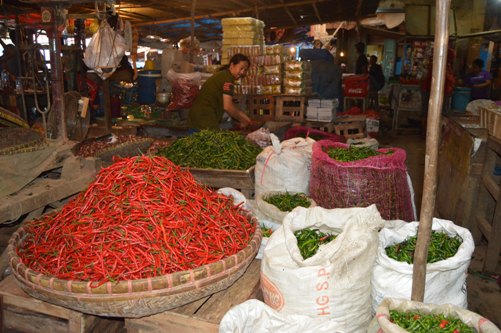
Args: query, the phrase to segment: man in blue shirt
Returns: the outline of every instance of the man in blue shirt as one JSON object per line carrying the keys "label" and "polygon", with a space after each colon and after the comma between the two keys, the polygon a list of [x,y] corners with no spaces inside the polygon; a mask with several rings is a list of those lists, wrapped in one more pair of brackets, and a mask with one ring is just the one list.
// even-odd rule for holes
{"label": "man in blue shirt", "polygon": [[466,78],[465,82],[471,89],[471,100],[482,99],[490,99],[491,78],[491,74],[489,72],[482,70],[484,63],[482,59],[475,59],[472,64],[472,71]]}

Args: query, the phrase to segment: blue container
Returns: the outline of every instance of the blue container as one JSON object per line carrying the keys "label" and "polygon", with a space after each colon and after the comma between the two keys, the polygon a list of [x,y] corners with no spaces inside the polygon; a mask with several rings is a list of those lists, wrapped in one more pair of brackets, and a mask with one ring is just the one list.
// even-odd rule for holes
{"label": "blue container", "polygon": [[138,104],[154,104],[156,101],[156,80],[161,77],[161,70],[142,70],[138,72]]}
{"label": "blue container", "polygon": [[453,111],[465,111],[467,105],[470,101],[471,97],[471,90],[470,88],[462,87],[456,87],[453,93],[452,98],[452,107]]}

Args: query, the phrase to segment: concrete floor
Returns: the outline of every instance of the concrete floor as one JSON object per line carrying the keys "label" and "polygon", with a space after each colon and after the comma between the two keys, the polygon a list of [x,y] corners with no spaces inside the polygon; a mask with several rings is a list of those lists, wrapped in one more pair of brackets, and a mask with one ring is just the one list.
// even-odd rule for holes
{"label": "concrete floor", "polygon": [[[485,317],[501,328],[501,265],[499,265],[495,274],[486,274],[481,271],[483,258],[487,245],[483,242],[477,245],[468,271],[467,285],[468,309]],[[392,134],[388,131],[383,131],[377,139],[382,146],[397,147],[405,149],[407,153],[407,168],[413,184],[415,195],[415,200],[418,216],[421,204],[424,174],[425,139],[424,135],[396,135]]]}

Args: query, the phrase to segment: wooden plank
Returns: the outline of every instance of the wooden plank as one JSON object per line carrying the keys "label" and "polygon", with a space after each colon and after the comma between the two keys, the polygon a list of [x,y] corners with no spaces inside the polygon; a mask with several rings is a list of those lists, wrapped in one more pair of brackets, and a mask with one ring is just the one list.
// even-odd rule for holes
{"label": "wooden plank", "polygon": [[[28,185],[16,193],[3,198],[0,202],[0,223],[17,219],[22,215],[30,212],[54,202],[70,196],[85,189],[93,179],[99,167],[95,160],[89,159],[85,159],[79,164],[80,168],[71,170],[72,177],[68,176],[63,179],[58,179],[38,178]],[[65,169],[63,165],[63,173]]]}
{"label": "wooden plank", "polygon": [[235,282],[232,286],[225,290],[219,292],[212,297],[197,311],[196,316],[213,323],[219,323],[224,315],[230,308],[256,296],[258,289],[259,291],[260,271],[261,261],[254,260],[250,265],[243,277]]}
{"label": "wooden plank", "polygon": [[491,226],[487,220],[488,219],[486,219],[482,217],[477,217],[477,225],[480,230],[484,236],[488,241],[490,241],[491,229],[492,229]]}
{"label": "wooden plank", "polygon": [[124,324],[122,319],[110,318],[104,318],[83,313],[48,303],[31,297],[21,290],[13,276],[10,276],[0,282],[0,292],[2,325],[0,329],[6,329],[18,332],[37,333],[41,332],[62,333],[81,333],[100,332],[113,333],[123,331]]}
{"label": "wooden plank", "polygon": [[165,332],[188,333],[217,333],[219,329],[219,323],[226,312],[233,306],[241,303],[251,298],[259,297],[259,284],[261,260],[255,259],[249,266],[244,275],[228,288],[196,302],[158,314],[146,317],[135,319],[125,319],[125,324],[128,332],[141,333]]}
{"label": "wooden plank", "polygon": [[10,276],[0,282],[0,294],[3,298],[3,305],[10,305],[21,308],[25,310],[69,320],[71,313],[75,311],[51,304],[31,297],[21,290],[13,276]]}
{"label": "wooden plank", "polygon": [[483,179],[483,183],[486,188],[491,195],[495,198],[498,198],[500,195],[500,188],[499,186],[493,178],[489,175],[484,175]]}
{"label": "wooden plank", "polygon": [[27,333],[37,333],[44,332],[59,333],[68,333],[68,326],[66,320],[57,320],[57,318],[46,316],[33,316],[32,312],[10,306],[2,310],[5,319],[2,328],[10,332],[10,331]]}
{"label": "wooden plank", "polygon": [[254,190],[254,165],[249,170],[228,170],[206,169],[189,168],[189,169],[196,180],[210,187],[218,188],[229,187],[244,190]]}

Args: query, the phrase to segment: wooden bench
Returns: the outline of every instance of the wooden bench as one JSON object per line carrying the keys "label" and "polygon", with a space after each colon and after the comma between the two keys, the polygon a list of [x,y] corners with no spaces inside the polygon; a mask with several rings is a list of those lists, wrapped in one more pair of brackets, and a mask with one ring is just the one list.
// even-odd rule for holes
{"label": "wooden bench", "polygon": [[128,333],[148,333],[165,332],[188,333],[217,333],[219,329],[219,323],[228,310],[232,307],[252,298],[262,299],[262,297],[259,285],[261,260],[254,259],[242,277],[237,280],[233,285],[226,289],[199,300],[177,308],[158,314],[136,319],[125,319],[125,324]]}

